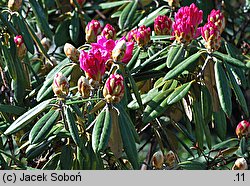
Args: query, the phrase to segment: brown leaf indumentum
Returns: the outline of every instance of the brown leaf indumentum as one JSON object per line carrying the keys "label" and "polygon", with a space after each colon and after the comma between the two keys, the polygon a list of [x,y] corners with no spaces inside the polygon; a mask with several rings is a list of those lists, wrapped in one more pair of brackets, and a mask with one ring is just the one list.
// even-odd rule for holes
{"label": "brown leaf indumentum", "polygon": [[218,95],[216,89],[216,85],[214,73],[214,64],[213,60],[210,59],[204,71],[204,78],[205,84],[207,87],[212,98],[212,104],[213,112],[218,112],[220,109],[219,100]]}

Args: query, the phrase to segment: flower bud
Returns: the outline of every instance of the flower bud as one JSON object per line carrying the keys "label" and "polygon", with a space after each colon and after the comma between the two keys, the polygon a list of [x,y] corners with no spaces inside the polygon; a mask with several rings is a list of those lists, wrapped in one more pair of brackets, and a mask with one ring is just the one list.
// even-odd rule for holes
{"label": "flower bud", "polygon": [[22,4],[22,0],[9,0],[8,3],[8,8],[12,11],[19,11],[20,7],[21,9]]}
{"label": "flower bud", "polygon": [[67,42],[64,46],[64,52],[67,57],[74,62],[78,62],[80,54],[80,52],[72,45],[68,43]]}
{"label": "flower bud", "polygon": [[208,16],[208,22],[212,22],[217,26],[219,31],[221,32],[219,33],[222,33],[225,27],[225,18],[223,14],[220,10],[214,10],[214,8]]}
{"label": "flower bud", "polygon": [[123,38],[122,40],[119,40],[116,45],[112,51],[112,58],[115,62],[119,62],[117,61],[121,62],[125,54],[126,50],[126,42]]}
{"label": "flower bud", "polygon": [[168,16],[164,15],[162,15],[164,16],[160,15],[155,19],[154,24],[154,30],[156,35],[170,35],[172,25],[172,21]]}
{"label": "flower bud", "polygon": [[84,98],[88,98],[90,95],[91,87],[88,79],[83,76],[81,76],[78,81],[78,90],[82,97]]}
{"label": "flower bud", "polygon": [[118,74],[111,74],[109,78],[107,80],[104,87],[103,91],[103,95],[105,99],[108,103],[119,103],[122,98],[123,98],[124,94],[124,86],[123,82],[124,80],[122,76]]}
{"label": "flower bud", "polygon": [[162,151],[158,151],[154,153],[151,160],[152,164],[152,166],[153,166],[157,169],[161,169],[163,165],[164,161],[164,157]]}
{"label": "flower bud", "polygon": [[24,43],[24,41],[21,35],[18,35],[14,37],[14,41],[17,47],[17,54],[18,58],[22,60],[25,56],[27,53],[27,49]]}
{"label": "flower bud", "polygon": [[203,38],[205,41],[205,46],[208,50],[208,52],[212,52],[218,50],[220,48],[221,42],[221,38],[220,33],[216,25],[212,22],[208,22],[208,23],[204,25],[201,29],[201,33]]}
{"label": "flower bud", "polygon": [[53,91],[56,97],[57,96],[59,98],[64,98],[68,95],[69,91],[69,83],[67,79],[62,73],[63,72],[60,72],[55,75],[54,80],[52,86]]}
{"label": "flower bud", "polygon": [[232,170],[247,170],[248,169],[248,165],[246,160],[243,158],[238,158],[235,162],[232,168]]}
{"label": "flower bud", "polygon": [[141,26],[137,29],[135,31],[133,35],[133,36],[135,40],[138,45],[138,46],[143,47],[147,46],[150,40],[151,30],[149,26],[148,28],[144,25]]}
{"label": "flower bud", "polygon": [[14,41],[17,47],[21,46],[24,42],[23,37],[20,35],[18,35],[14,37]]}
{"label": "flower bud", "polygon": [[244,136],[248,136],[250,133],[250,123],[248,121],[244,120],[242,121],[237,125],[236,130],[236,135],[239,137],[237,138],[242,138]]}
{"label": "flower bud", "polygon": [[116,36],[116,32],[112,25],[108,24],[106,24],[106,25],[102,31],[101,34],[103,36],[107,39],[111,39],[115,40]]}
{"label": "flower bud", "polygon": [[97,41],[97,37],[101,32],[101,26],[100,22],[96,20],[92,20],[92,21],[88,23],[85,29],[85,31],[86,37],[85,35],[86,40],[88,43],[92,43]]}
{"label": "flower bud", "polygon": [[168,167],[173,167],[173,165],[174,165],[176,161],[176,157],[173,151],[169,151],[166,155],[165,157],[166,163],[170,166]]}
{"label": "flower bud", "polygon": [[41,43],[45,50],[48,51],[51,45],[51,42],[48,38],[44,37],[41,41]]}

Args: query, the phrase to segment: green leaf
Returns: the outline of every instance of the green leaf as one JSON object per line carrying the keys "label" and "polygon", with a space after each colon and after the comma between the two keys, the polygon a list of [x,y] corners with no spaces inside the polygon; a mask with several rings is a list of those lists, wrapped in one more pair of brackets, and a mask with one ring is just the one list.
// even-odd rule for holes
{"label": "green leaf", "polygon": [[218,150],[227,148],[234,147],[239,145],[239,139],[237,138],[230,138],[229,140],[223,141],[222,142],[215,145],[214,145],[212,149],[214,150]]}
{"label": "green leaf", "polygon": [[39,120],[33,127],[30,132],[29,136],[29,140],[31,144],[39,143],[40,142],[46,139],[46,135],[49,133],[56,121],[59,115],[59,111],[58,110],[54,110],[52,109]]}
{"label": "green leaf", "polygon": [[154,23],[155,18],[160,15],[164,15],[168,13],[169,11],[169,9],[164,9],[164,7],[162,6],[151,13],[149,14],[140,21],[138,25],[139,26],[145,25],[147,27]]}
{"label": "green leaf", "polygon": [[123,10],[119,18],[118,23],[120,29],[123,30],[125,28],[125,24],[127,20],[129,14],[135,2],[131,1],[131,2],[127,4],[127,5]]}
{"label": "green leaf", "polygon": [[232,72],[232,66],[228,65],[229,64],[224,63],[225,68],[226,68],[229,79],[232,86],[232,88],[234,92],[237,99],[237,100],[241,106],[247,117],[249,117],[249,113],[248,108],[245,97],[244,96],[238,84],[237,83],[235,78]]}
{"label": "green leaf", "polygon": [[223,68],[221,63],[217,62],[215,62],[214,68],[215,74],[215,78],[218,95],[220,103],[222,110],[226,113],[228,117],[230,117],[232,112],[232,106],[231,95],[230,88],[228,82],[228,78],[227,80],[226,74]]}
{"label": "green leaf", "polygon": [[214,56],[222,60],[223,61],[227,62],[233,65],[238,67],[245,68],[246,66],[243,62],[235,58],[234,58],[231,56],[221,53],[217,51],[213,53]]}
{"label": "green leaf", "polygon": [[193,82],[193,81],[186,83],[178,87],[168,96],[167,103],[169,105],[176,103],[182,99],[188,92],[190,89]]}
{"label": "green leaf", "polygon": [[65,110],[66,119],[69,130],[70,133],[73,140],[78,147],[81,147],[81,143],[78,130],[77,125],[75,121],[75,119],[72,112],[71,111],[70,107],[68,105]]}
{"label": "green leaf", "polygon": [[138,4],[138,0],[134,0],[133,6],[132,7],[130,11],[124,24],[124,28],[131,27],[131,23],[133,22],[136,12]]}
{"label": "green leaf", "polygon": [[70,39],[70,35],[68,31],[68,29],[71,23],[69,20],[65,20],[60,23],[59,24],[56,29],[54,39],[54,43],[55,41],[56,46],[61,46],[68,42]]}
{"label": "green leaf", "polygon": [[20,115],[24,113],[26,110],[27,109],[18,106],[10,105],[0,104],[0,112],[12,114],[16,115]]}
{"label": "green leaf", "polygon": [[14,133],[22,129],[23,128],[39,114],[47,108],[52,99],[50,99],[45,101],[44,101],[36,106],[25,113],[12,123],[8,129],[4,132],[5,135],[9,135]]}
{"label": "green leaf", "polygon": [[50,158],[42,168],[42,170],[56,170],[56,169],[58,165],[58,163],[60,159],[61,152],[60,152],[56,154],[50,157]]}
{"label": "green leaf", "polygon": [[205,163],[201,163],[196,161],[187,161],[179,163],[179,167],[180,165],[183,169],[188,170],[206,170],[207,168],[206,169],[206,165]]}
{"label": "green leaf", "polygon": [[155,110],[154,114],[158,115],[159,110],[156,110],[157,108],[162,102],[173,90],[174,89],[169,89],[161,92],[156,96],[149,102],[148,103],[145,109],[144,108],[143,116],[142,121],[143,119],[143,123],[145,123],[151,120],[152,114],[151,117],[149,117],[151,113]]}
{"label": "green leaf", "polygon": [[26,25],[23,19],[23,17],[19,15],[20,16],[16,17],[14,15],[14,19],[17,23],[20,30],[22,36],[24,40],[24,42],[27,48],[30,53],[34,54],[34,43],[32,37],[30,35]]}
{"label": "green leaf", "polygon": [[172,45],[168,53],[167,62],[166,60],[167,66],[168,68],[172,68],[179,64],[184,59],[185,55],[185,50],[184,45]]}
{"label": "green leaf", "polygon": [[213,113],[214,122],[215,126],[215,130],[218,136],[221,140],[225,140],[226,138],[227,127],[227,123],[225,114],[221,108],[220,107],[220,111],[216,112]]}
{"label": "green leaf", "polygon": [[106,108],[104,108],[97,117],[96,120],[93,130],[92,135],[92,147],[95,152],[99,151],[98,150],[99,145],[100,141],[100,137],[102,132],[105,118],[106,112]]}
{"label": "green leaf", "polygon": [[174,38],[174,36],[168,35],[154,35],[156,36],[151,36],[150,39],[154,41],[157,40],[168,40],[172,38]]}
{"label": "green leaf", "polygon": [[184,70],[186,70],[193,64],[198,62],[198,58],[201,56],[201,52],[198,52],[194,54],[189,57],[183,61],[181,62],[167,73],[164,78],[164,80],[168,80],[176,77],[181,74]]}
{"label": "green leaf", "polygon": [[212,102],[212,98],[208,89],[206,86],[201,86],[201,107],[202,117],[205,123],[207,124],[211,121],[212,117],[212,113],[213,113],[211,104]]}
{"label": "green leaf", "polygon": [[41,155],[43,151],[44,152],[47,148],[48,150],[49,144],[52,141],[50,140],[46,141],[44,141],[40,143],[29,145],[25,152],[28,160],[31,160]]}
{"label": "green leaf", "polygon": [[139,169],[139,165],[138,154],[136,147],[135,140],[131,131],[130,127],[129,127],[127,122],[126,121],[125,116],[123,116],[124,112],[120,112],[119,116],[118,117],[119,125],[121,133],[122,140],[124,148],[124,152],[125,151],[129,161],[130,161],[134,169]]}
{"label": "green leaf", "polygon": [[134,67],[137,60],[139,56],[140,52],[140,47],[137,47],[137,48],[131,59],[126,66],[130,71],[133,67]]}
{"label": "green leaf", "polygon": [[53,34],[49,26],[49,24],[46,17],[44,13],[44,11],[38,2],[39,1],[33,0],[29,0],[29,2],[37,21],[37,23],[39,27],[43,32],[46,36],[52,40],[52,36]]}
{"label": "green leaf", "polygon": [[74,156],[73,155],[73,150],[71,146],[70,145],[66,145],[64,146],[63,146],[60,158],[60,162],[59,165],[61,170],[70,170],[72,169]]}
{"label": "green leaf", "polygon": [[72,41],[76,44],[78,44],[79,40],[79,36],[78,38],[80,31],[80,20],[78,16],[78,14],[75,10],[73,13],[73,15],[70,26],[69,27],[69,34]]}
{"label": "green leaf", "polygon": [[125,0],[123,1],[109,2],[104,3],[100,3],[99,5],[101,8],[102,9],[107,9],[112,8],[118,6],[120,6],[131,1]]}

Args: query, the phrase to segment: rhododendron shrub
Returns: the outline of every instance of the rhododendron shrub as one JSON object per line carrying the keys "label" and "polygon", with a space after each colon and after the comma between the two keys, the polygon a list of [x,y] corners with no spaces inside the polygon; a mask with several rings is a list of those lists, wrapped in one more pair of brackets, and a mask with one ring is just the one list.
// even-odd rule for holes
{"label": "rhododendron shrub", "polygon": [[249,139],[250,128],[249,107],[250,97],[249,70],[250,66],[249,19],[250,8],[246,1],[241,1],[236,4],[232,1],[212,1],[208,4],[201,1],[158,0],[150,1],[87,1],[83,0],[55,1],[9,0],[0,2],[0,29],[1,33],[0,42],[0,134],[0,169],[22,169],[95,170],[99,169],[110,170],[185,170],[189,169],[210,170],[244,170],[249,169],[250,144]]}

